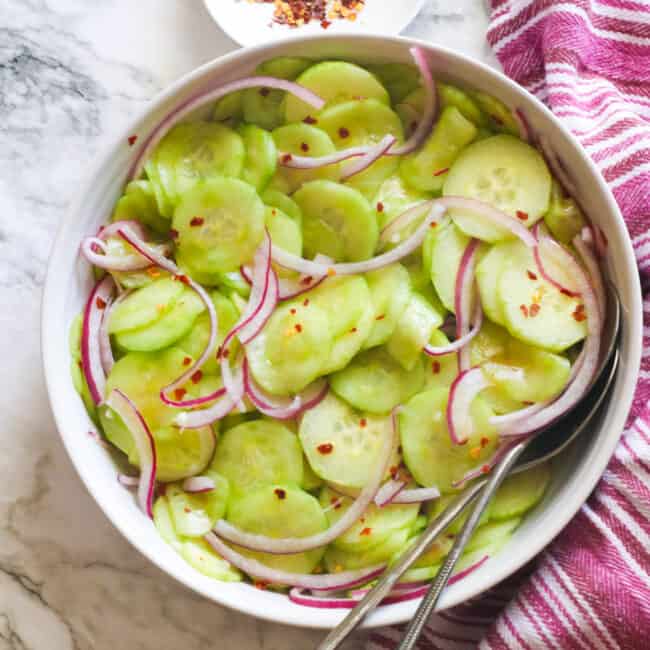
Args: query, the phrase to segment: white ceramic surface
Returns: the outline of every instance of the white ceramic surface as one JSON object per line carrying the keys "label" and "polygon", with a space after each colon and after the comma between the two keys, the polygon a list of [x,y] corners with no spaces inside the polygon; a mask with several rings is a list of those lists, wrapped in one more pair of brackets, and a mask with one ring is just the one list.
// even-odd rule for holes
{"label": "white ceramic surface", "polygon": [[243,46],[256,45],[290,37],[303,37],[309,35],[333,34],[368,33],[386,35],[399,34],[413,19],[422,7],[425,0],[367,0],[364,8],[355,21],[343,20],[332,20],[326,31],[317,20],[295,28],[273,22],[274,3],[259,3],[248,0],[204,0],[206,7],[219,26],[234,40]]}
{"label": "white ceramic surface", "polygon": [[[313,610],[291,604],[284,596],[257,590],[244,584],[222,584],[198,574],[159,538],[152,523],[140,513],[130,492],[121,488],[115,479],[116,468],[107,454],[85,434],[91,424],[70,381],[67,343],[69,323],[80,310],[91,283],[90,270],[76,255],[81,237],[96,230],[120,192],[133,151],[125,144],[130,133],[142,138],[173,107],[209,80],[218,79],[224,82],[247,74],[261,61],[277,55],[329,56],[348,57],[362,62],[407,61],[411,40],[370,36],[325,36],[257,47],[233,53],[205,65],[176,83],[152,103],[98,160],[98,164],[60,228],[51,257],[44,294],[42,321],[42,348],[47,387],[58,428],[73,463],[87,487],[107,516],[131,543],[158,566],[195,591],[226,606],[263,618],[292,625],[327,628],[337,623],[344,614],[339,611]],[[583,203],[596,222],[606,230],[612,248],[608,262],[610,274],[620,292],[623,308],[622,366],[608,410],[593,432],[568,451],[555,466],[554,479],[542,503],[530,514],[503,551],[483,565],[481,569],[448,590],[440,605],[445,608],[463,601],[506,578],[533,557],[560,532],[590,493],[612,454],[631,403],[641,351],[641,307],[639,283],[630,241],[613,198],[590,160],[547,109],[498,72],[458,54],[420,42],[429,52],[435,75],[493,93],[508,104],[524,109],[534,130],[544,133],[573,173]],[[417,605],[412,602],[381,607],[366,622],[374,626],[408,620]]]}

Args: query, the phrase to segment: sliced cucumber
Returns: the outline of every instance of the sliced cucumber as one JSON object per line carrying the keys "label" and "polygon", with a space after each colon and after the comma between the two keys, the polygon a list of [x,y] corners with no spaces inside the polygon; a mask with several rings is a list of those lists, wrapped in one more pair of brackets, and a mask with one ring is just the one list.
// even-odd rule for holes
{"label": "sliced cucumber", "polygon": [[273,243],[280,248],[297,256],[302,256],[302,232],[298,223],[278,208],[272,207],[266,207],[265,213],[266,217],[265,222]]}
{"label": "sliced cucumber", "polygon": [[345,570],[356,570],[382,563],[389,562],[406,548],[408,543],[409,532],[406,528],[394,532],[383,542],[363,551],[353,552],[342,550],[333,545],[328,548],[324,560],[326,568],[331,572],[339,572]]}
{"label": "sliced cucumber", "polygon": [[241,175],[242,179],[254,187],[259,192],[265,188],[275,173],[277,165],[277,149],[272,135],[267,131],[251,124],[241,125],[238,131],[243,139],[245,150],[245,160]]}
{"label": "sliced cucumber", "polygon": [[406,309],[398,320],[396,328],[387,343],[387,349],[390,355],[407,370],[411,372],[420,360],[423,348],[429,341],[434,330],[438,328],[443,322],[443,316],[420,294],[413,292]]}
{"label": "sliced cucumber", "polygon": [[436,486],[444,493],[452,492],[454,481],[460,480],[466,472],[486,461],[494,452],[498,444],[498,437],[489,424],[489,418],[492,412],[479,397],[475,398],[471,406],[471,412],[475,425],[475,432],[465,445],[455,445],[451,442],[446,421],[446,409],[449,391],[439,388],[435,388],[414,396],[404,407],[399,416],[401,442],[405,463],[418,483],[425,486]]}
{"label": "sliced cucumber", "polygon": [[441,82],[437,82],[437,90],[441,108],[449,106],[453,106],[457,108],[465,118],[472,122],[477,126],[486,126],[488,121],[486,116],[477,103],[468,93],[453,85]]}
{"label": "sliced cucumber", "polygon": [[544,216],[544,221],[550,230],[552,235],[561,242],[568,245],[578,233],[579,234],[586,223],[585,219],[579,207],[572,198],[564,195],[564,191],[556,180],[553,180],[551,192],[550,204],[548,210]]}
{"label": "sliced cucumber", "polygon": [[365,485],[375,466],[386,438],[390,433],[391,425],[390,418],[362,415],[354,411],[346,404],[330,393],[321,403],[304,414],[300,425],[299,436],[305,454],[314,472],[324,480],[346,487],[360,488]]}
{"label": "sliced cucumber", "polygon": [[261,197],[266,206],[278,208],[300,225],[302,224],[302,213],[299,206],[290,197],[283,193],[276,190],[268,189],[261,195]]}
{"label": "sliced cucumber", "polygon": [[237,91],[227,95],[218,101],[215,105],[212,115],[212,119],[217,122],[229,120],[237,121],[241,119],[243,115],[243,108],[242,103],[243,91]]}
{"label": "sliced cucumber", "polygon": [[153,520],[157,530],[163,540],[177,550],[180,550],[181,541],[175,529],[169,507],[169,503],[165,495],[157,498],[153,506]]}
{"label": "sliced cucumber", "polygon": [[242,423],[224,432],[218,442],[211,469],[228,479],[234,495],[244,494],[260,486],[276,483],[299,485],[303,482],[303,456],[297,436],[281,423],[263,419]]}
{"label": "sliced cucumber", "polygon": [[309,463],[305,459],[304,466],[304,473],[303,480],[301,486],[303,489],[309,492],[315,492],[323,487],[323,482],[321,478],[315,474]]}
{"label": "sliced cucumber", "polygon": [[378,230],[375,216],[364,196],[353,188],[329,181],[310,181],[294,194],[293,198],[300,207],[303,214],[303,232],[305,255],[310,258],[319,253],[327,255],[338,261],[358,261],[370,258],[373,254],[378,241]]}
{"label": "sliced cucumber", "polygon": [[376,211],[379,228],[383,228],[408,209],[431,198],[431,195],[411,188],[405,184],[402,178],[399,174],[394,174],[386,179],[381,185],[377,193],[370,204]]}
{"label": "sliced cucumber", "polygon": [[377,77],[388,91],[392,104],[397,104],[420,86],[420,76],[417,68],[412,65],[399,63],[390,63],[386,64],[368,65],[367,69]]}
{"label": "sliced cucumber", "polygon": [[366,277],[374,310],[372,328],[363,345],[364,348],[370,348],[384,343],[389,340],[395,329],[399,320],[404,313],[411,299],[411,291],[409,274],[401,264],[397,263],[369,273]]}
{"label": "sliced cucumber", "polygon": [[[442,513],[453,500],[457,498],[456,494],[445,495],[434,501],[429,503],[426,507],[429,521],[433,521],[436,517]],[[469,515],[470,510],[464,510],[445,530],[445,537],[449,537],[453,540],[454,536],[458,535]],[[487,524],[491,516],[493,500],[489,502],[479,520],[479,527]]]}
{"label": "sliced cucumber", "polygon": [[[375,99],[365,99],[360,101],[345,102],[324,110],[318,119],[318,127],[325,131],[339,150],[351,147],[376,144],[389,134],[395,135],[398,142],[402,142],[404,136],[400,118],[387,105]],[[353,176],[346,181],[346,185],[356,188],[370,200],[374,197],[384,180],[397,171],[399,159],[393,156],[383,156],[364,171]]]}
{"label": "sliced cucumber", "polygon": [[265,75],[290,80],[294,80],[302,73],[314,63],[311,60],[300,57],[278,57],[266,61],[258,66],[256,72],[261,75]]}
{"label": "sliced cucumber", "polygon": [[[328,106],[358,98],[373,98],[389,106],[390,100],[388,93],[375,76],[363,68],[354,64],[340,61],[325,61],[310,67],[297,78],[297,83],[311,90],[324,99]],[[287,95],[285,105],[285,117],[287,123],[300,122],[309,116],[314,116],[314,109],[293,95]]]}
{"label": "sliced cucumber", "polygon": [[510,518],[503,521],[495,522],[489,522],[481,526],[474,532],[467,545],[464,552],[468,554],[487,547],[492,547],[500,545],[508,539],[512,533],[519,525],[521,521],[519,518]]}
{"label": "sliced cucumber", "polygon": [[424,381],[424,372],[422,363],[417,363],[408,372],[383,349],[377,348],[365,352],[357,356],[344,368],[330,377],[330,385],[333,391],[355,408],[374,414],[388,414],[392,408],[409,399],[422,388]]}
{"label": "sliced cucumber", "polygon": [[242,579],[242,574],[229,563],[220,557],[204,539],[189,539],[183,541],[179,551],[182,556],[188,564],[201,573],[211,578],[224,582],[240,582]]}
{"label": "sliced cucumber", "polygon": [[257,126],[268,131],[270,131],[284,124],[284,106],[285,92],[281,90],[260,87],[258,88],[250,88],[243,91],[242,102],[243,118],[246,123]]}
{"label": "sliced cucumber", "polygon": [[130,220],[137,220],[161,234],[168,232],[170,225],[169,220],[160,214],[154,190],[150,180],[137,180],[129,183],[126,187],[125,193],[118,201],[111,217],[111,221]]}
{"label": "sliced cucumber", "polygon": [[226,178],[217,178],[199,185],[184,195],[174,214],[173,226],[178,233],[177,244],[178,250],[195,270],[205,273],[219,273],[238,270],[239,266],[250,261],[264,234],[265,207],[252,186],[239,180]]}
{"label": "sliced cucumber", "polygon": [[515,136],[519,136],[519,126],[513,115],[512,111],[499,100],[486,93],[476,91],[471,94],[473,98],[487,117],[489,122],[488,125],[492,130],[506,133]]}
{"label": "sliced cucumber", "polygon": [[[249,492],[232,502],[227,514],[228,521],[237,527],[247,532],[279,538],[290,537],[305,537],[320,533],[328,527],[327,519],[317,499],[293,485],[283,484],[275,484],[261,487]],[[321,560],[325,551],[325,547],[298,554],[281,555],[237,549],[241,553],[273,568],[295,573],[311,573]]]}
{"label": "sliced cucumber", "polygon": [[[455,352],[450,354],[439,356],[435,358],[423,355],[424,367],[425,386],[427,390],[431,388],[449,388],[458,374],[458,356]],[[441,330],[437,329],[433,331],[428,343],[434,347],[442,347],[449,344],[449,339]]]}
{"label": "sliced cucumber", "polygon": [[418,190],[430,192],[438,192],[442,189],[450,169],[463,149],[475,138],[477,131],[473,123],[467,120],[456,107],[450,106],[443,110],[436,124],[432,133],[420,150],[405,157],[402,161],[400,167],[400,173],[407,184]]}
{"label": "sliced cucumber", "polygon": [[491,510],[491,517],[498,520],[521,516],[536,505],[542,498],[550,482],[551,474],[550,465],[547,463],[511,476],[506,479],[496,493]]}
{"label": "sliced cucumber", "polygon": [[[497,135],[477,142],[466,148],[458,157],[446,176],[443,190],[444,196],[458,196],[478,199],[520,219],[528,228],[541,218],[548,208],[551,186],[551,177],[545,162],[537,150],[517,138],[507,135]],[[490,223],[479,216],[454,210],[452,215],[456,224],[469,236],[492,242],[508,238],[512,234],[502,227]]]}
{"label": "sliced cucumber", "polygon": [[[320,157],[334,153],[336,148],[330,137],[323,131],[313,126],[301,123],[287,125],[274,130],[272,134],[277,150],[283,155],[296,155],[306,157]],[[340,178],[340,164],[329,165],[310,170],[295,169],[284,166],[280,163],[277,168],[276,174],[271,185],[287,194],[293,192],[309,181],[321,179],[336,181]]]}
{"label": "sliced cucumber", "polygon": [[329,360],[333,344],[333,337],[330,327],[328,312],[313,302],[304,305],[304,299],[301,295],[300,299],[284,302],[275,311],[261,333],[247,345],[247,357],[253,377],[266,390],[275,394],[289,394],[298,392],[323,373],[323,369]]}

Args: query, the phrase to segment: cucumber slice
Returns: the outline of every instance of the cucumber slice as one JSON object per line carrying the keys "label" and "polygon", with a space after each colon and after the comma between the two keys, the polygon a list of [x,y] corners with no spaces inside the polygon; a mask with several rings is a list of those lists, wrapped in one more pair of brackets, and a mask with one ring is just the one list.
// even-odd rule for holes
{"label": "cucumber slice", "polygon": [[266,390],[274,394],[286,394],[297,393],[320,375],[329,359],[332,350],[333,336],[330,327],[328,312],[312,302],[304,304],[305,297],[300,299],[284,302],[278,306],[261,333],[247,345],[247,357],[252,374],[257,382]]}
{"label": "cucumber slice", "polygon": [[[275,484],[261,487],[231,502],[227,515],[228,522],[245,531],[277,538],[292,537],[305,537],[320,533],[328,528],[327,519],[317,499],[293,485],[283,484]],[[298,554],[281,555],[237,549],[241,553],[273,568],[295,573],[312,573],[325,553],[325,547]]]}
{"label": "cucumber slice", "polygon": [[575,236],[579,234],[586,223],[585,219],[580,209],[573,199],[564,195],[562,188],[556,180],[553,180],[552,184],[550,204],[548,210],[544,216],[545,223],[554,237],[563,243],[569,245]]}
{"label": "cucumber slice", "polygon": [[156,197],[151,181],[147,180],[137,180],[129,183],[126,187],[125,193],[118,201],[111,217],[111,221],[131,220],[135,219],[161,234],[166,234],[169,230],[170,224],[169,220],[160,214]]}
{"label": "cucumber slice", "polygon": [[178,124],[166,135],[153,153],[151,163],[156,166],[164,192],[175,206],[183,194],[196,185],[198,181],[224,176],[237,177],[241,174],[245,157],[244,144],[241,137],[234,131],[220,123],[197,121]]}
{"label": "cucumber slice", "polygon": [[443,316],[420,294],[413,292],[410,300],[406,309],[398,320],[396,328],[387,343],[387,349],[390,355],[408,371],[413,370],[421,358],[422,350],[432,336],[433,331],[443,323]]}
{"label": "cucumber slice", "polygon": [[261,419],[242,423],[224,432],[219,440],[210,469],[225,477],[229,481],[232,492],[235,496],[246,493],[260,486],[278,483],[300,485],[303,480],[303,456],[297,436],[281,423],[265,419]]}
{"label": "cucumber slice", "polygon": [[[363,68],[354,64],[341,61],[325,61],[310,67],[297,78],[297,83],[311,90],[324,99],[328,106],[358,98],[374,98],[387,106],[391,102],[388,93],[375,76]],[[314,115],[314,109],[293,95],[287,95],[285,103],[285,117],[287,123],[303,121],[306,117]]]}
{"label": "cucumber slice", "polygon": [[[452,353],[445,355],[433,358],[422,354],[424,365],[425,389],[436,388],[449,388],[458,374],[458,357],[456,353]],[[449,339],[441,330],[437,329],[433,331],[428,343],[435,347],[442,347],[449,344]]]}
{"label": "cucumber slice", "polygon": [[239,121],[243,115],[243,107],[242,105],[243,91],[236,91],[225,96],[216,103],[212,115],[212,119],[217,122],[227,121],[225,120]]}
{"label": "cucumber slice", "polygon": [[261,196],[261,197],[266,206],[278,208],[300,225],[302,224],[302,213],[299,206],[290,197],[283,193],[272,189],[267,189]]}
{"label": "cucumber slice", "polygon": [[401,264],[397,263],[369,273],[366,278],[370,292],[371,300],[374,307],[372,328],[363,346],[367,349],[384,343],[389,340],[395,329],[400,318],[405,311],[411,299],[410,278],[407,270]]}
{"label": "cucumber slice", "polygon": [[191,539],[189,540],[184,540],[179,550],[185,561],[202,574],[214,579],[224,582],[240,582],[243,578],[240,572],[217,554],[207,542],[202,539]]}
{"label": "cucumber slice", "polygon": [[308,182],[294,194],[293,198],[300,207],[303,214],[303,232],[305,255],[310,258],[319,253],[327,255],[338,261],[360,261],[372,257],[378,241],[378,230],[375,216],[364,196],[356,190],[331,181],[321,180]]}
{"label": "cucumber slice", "polygon": [[464,117],[457,108],[450,106],[443,110],[431,134],[421,149],[405,157],[400,164],[400,174],[407,184],[418,190],[432,192],[438,192],[442,189],[450,169],[463,149],[473,141],[477,132],[475,125]]}
{"label": "cucumber slice", "polygon": [[185,285],[170,278],[162,278],[136,291],[110,311],[109,333],[114,334],[147,326],[157,321],[165,314],[169,313],[180,296],[184,293]]}
{"label": "cucumber slice", "polygon": [[[265,214],[265,222],[273,243],[280,248],[298,256],[302,256],[302,233],[299,222],[297,222],[283,212],[279,208],[271,207],[266,207]],[[281,274],[286,272],[281,269]]]}
{"label": "cucumber slice", "polygon": [[145,169],[147,178],[150,182],[159,213],[165,218],[169,219],[173,216],[174,205],[171,199],[167,194],[164,187],[160,171],[152,158],[145,163]]}
{"label": "cucumber slice", "polygon": [[275,173],[277,165],[277,149],[272,135],[263,129],[251,124],[241,125],[238,131],[243,139],[245,150],[245,160],[241,174],[242,180],[255,187],[258,192],[266,187]]}
{"label": "cucumber slice", "polygon": [[97,424],[97,409],[81,369],[81,362],[73,358],[70,363],[70,370],[73,386],[81,398],[84,405],[89,416],[94,423]]}
{"label": "cucumber slice", "polygon": [[115,341],[120,348],[131,351],[140,351],[144,352],[158,350],[168,347],[186,335],[192,328],[198,316],[206,310],[204,304],[195,291],[186,288],[183,293],[176,299],[171,309],[156,321],[143,327],[119,332],[115,336]]}
{"label": "cucumber slice", "polygon": [[174,213],[173,226],[178,233],[177,250],[199,272],[211,274],[238,270],[241,265],[250,261],[264,234],[265,207],[252,186],[238,180],[229,178],[216,178],[197,186],[190,192],[186,193]]}
{"label": "cucumber slice", "polygon": [[475,432],[466,445],[457,446],[451,442],[446,421],[446,409],[448,398],[448,390],[435,388],[414,396],[404,407],[399,415],[400,435],[405,464],[420,485],[438,487],[443,494],[453,491],[453,482],[460,479],[468,471],[486,461],[494,452],[498,444],[498,437],[489,424],[489,418],[493,413],[479,396],[471,404],[471,413],[475,423]]}
{"label": "cucumber slice", "polygon": [[230,294],[235,294],[242,298],[248,298],[251,292],[251,288],[239,271],[233,271],[231,272],[219,274],[219,287],[230,300]]}
{"label": "cucumber slice", "polygon": [[324,558],[325,566],[329,572],[339,572],[345,570],[355,570],[390,561],[405,549],[408,542],[409,532],[406,528],[393,533],[382,543],[361,552],[351,552],[340,549],[333,545],[328,548]]}
{"label": "cucumber slice", "polygon": [[[394,533],[403,529],[411,529],[417,519],[419,511],[419,504],[403,505],[388,505],[380,508],[372,503],[364,513],[362,518],[333,542],[333,546],[342,550],[357,553],[370,549],[384,542]],[[346,497],[341,497],[329,488],[324,488],[320,495],[320,504],[326,511],[327,518],[330,526],[334,525],[344,514],[350,506],[353,500]],[[336,507],[330,507],[340,499],[340,504]]]}
{"label": "cucumber slice", "polygon": [[[444,183],[443,194],[478,199],[496,207],[514,217],[518,216],[526,226],[530,227],[541,218],[548,208],[551,186],[551,177],[545,162],[537,150],[517,138],[507,135],[497,135],[475,143],[464,150],[450,169]],[[511,233],[502,227],[494,225],[475,215],[455,210],[451,212],[456,224],[469,236],[492,242],[511,237]]]}
{"label": "cucumber slice", "polygon": [[412,566],[416,570],[421,570],[430,567],[435,567],[437,572],[438,567],[450,551],[454,541],[454,535],[450,534],[448,528],[444,535],[440,535],[418,559]]}
{"label": "cucumber slice", "polygon": [[521,247],[519,241],[507,241],[493,245],[476,267],[476,279],[482,306],[485,313],[492,322],[502,325],[506,322],[498,295],[498,288],[501,271],[512,262],[513,258],[521,252]]}
{"label": "cucumber slice", "polygon": [[456,279],[462,256],[470,240],[454,223],[435,230],[430,236],[431,240],[431,280],[442,303],[450,312],[455,313],[455,291]]}
{"label": "cucumber slice", "polygon": [[349,365],[330,377],[330,386],[335,393],[355,408],[374,414],[388,414],[392,408],[409,399],[422,388],[424,381],[424,371],[421,363],[416,363],[411,370],[407,371],[399,364],[383,349],[374,349],[365,352],[354,358]]}
{"label": "cucumber slice", "polygon": [[521,518],[511,518],[503,521],[495,522],[489,522],[481,526],[474,532],[467,545],[464,552],[468,554],[478,550],[490,547],[501,546],[504,542],[508,540],[521,521]]}
{"label": "cucumber slice", "polygon": [[494,131],[500,131],[515,136],[519,137],[519,125],[513,116],[512,111],[499,100],[486,93],[476,91],[471,94],[473,98],[488,119],[488,126]]}
{"label": "cucumber slice", "polygon": [[299,437],[305,454],[314,472],[324,480],[346,487],[360,488],[365,485],[378,459],[386,436],[390,435],[391,424],[390,418],[360,415],[352,410],[349,406],[330,393],[321,403],[304,413],[299,430]]}
{"label": "cucumber slice", "polygon": [[303,480],[301,486],[305,491],[314,492],[322,488],[323,484],[322,479],[315,474],[310,465],[305,458],[304,467],[304,471]]}
{"label": "cucumber slice", "polygon": [[379,228],[382,229],[410,207],[430,199],[431,195],[411,188],[405,184],[402,178],[398,173],[387,178],[381,185],[377,193],[371,202],[371,206],[375,209]]}
{"label": "cucumber slice", "polygon": [[153,506],[153,520],[157,530],[164,541],[176,549],[180,548],[181,542],[175,530],[169,507],[169,503],[165,495],[157,498]]}
{"label": "cucumber slice", "polygon": [[[323,131],[307,124],[291,124],[279,128],[273,131],[272,135],[278,151],[284,154],[292,154],[309,157],[319,157],[335,153],[336,147],[328,135]],[[329,165],[311,170],[292,169],[279,164],[271,185],[287,194],[293,192],[307,182],[320,179],[336,181],[340,178],[340,164]]]}
{"label": "cucumber slice", "polygon": [[478,104],[464,91],[453,85],[441,82],[437,82],[437,88],[440,105],[443,109],[448,106],[453,106],[457,108],[466,119],[472,122],[477,126],[487,126],[488,121],[486,116],[482,111]]}
{"label": "cucumber slice", "polygon": [[480,365],[488,361],[498,358],[502,358],[506,356],[508,352],[508,348],[511,337],[505,329],[489,321],[484,321],[480,331],[470,343],[470,356],[472,366]]}
{"label": "cucumber slice", "polygon": [[230,489],[227,479],[215,472],[207,472],[208,476],[215,482],[215,488],[208,493],[194,494],[187,493],[177,484],[167,485],[165,491],[176,532],[180,535],[191,537],[201,537],[210,531],[217,521],[225,515],[229,497]]}
{"label": "cucumber slice", "polygon": [[[374,99],[345,102],[324,110],[318,119],[318,127],[327,133],[338,150],[345,149],[350,147],[376,144],[389,134],[395,135],[398,142],[402,142],[404,137],[401,122],[398,115],[382,102]],[[392,156],[383,156],[364,171],[353,176],[346,181],[346,185],[356,188],[370,200],[374,197],[383,181],[398,170],[399,158]]]}
{"label": "cucumber slice", "polygon": [[550,482],[551,476],[550,464],[546,463],[507,478],[498,490],[492,502],[491,517],[498,520],[521,516],[539,503],[543,496]]}
{"label": "cucumber slice", "polygon": [[[433,520],[446,509],[446,507],[457,497],[456,493],[442,496],[438,499],[429,503],[426,507],[429,521]],[[466,510],[457,517],[445,530],[445,537],[450,537],[452,541],[455,536],[459,534],[470,512]],[[491,516],[493,500],[488,503],[479,520],[479,527],[487,524]]]}
{"label": "cucumber slice", "polygon": [[261,75],[276,77],[283,79],[291,80],[295,79],[313,64],[311,60],[300,57],[278,57],[266,61],[258,66],[256,72]]}
{"label": "cucumber slice", "polygon": [[420,86],[420,74],[416,67],[412,65],[399,63],[390,63],[386,64],[370,65],[366,68],[377,77],[387,90],[392,104],[397,104]]}

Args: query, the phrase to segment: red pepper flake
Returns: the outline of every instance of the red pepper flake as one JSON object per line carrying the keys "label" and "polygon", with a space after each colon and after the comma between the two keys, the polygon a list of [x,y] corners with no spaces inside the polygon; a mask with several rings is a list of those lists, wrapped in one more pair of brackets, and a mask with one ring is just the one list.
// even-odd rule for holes
{"label": "red pepper flake", "polygon": [[332,443],[323,443],[317,446],[317,450],[320,454],[327,455],[333,452],[334,446]]}
{"label": "red pepper flake", "polygon": [[489,443],[490,441],[488,437],[483,436],[480,440],[480,444],[481,448],[485,448]]}
{"label": "red pepper flake", "polygon": [[301,280],[300,283],[305,286],[307,286],[311,284],[313,280],[313,277],[311,276],[307,276]]}
{"label": "red pepper flake", "polygon": [[291,161],[292,159],[292,155],[288,153],[283,155],[281,160],[283,163],[287,163]]}
{"label": "red pepper flake", "polygon": [[524,221],[528,220],[529,216],[526,212],[517,209],[516,213],[516,217],[521,220]]}
{"label": "red pepper flake", "polygon": [[531,270],[527,270],[527,274],[528,278],[534,281],[535,280],[537,280],[537,275],[532,271]]}
{"label": "red pepper flake", "polygon": [[352,333],[356,333],[358,331],[356,327],[352,327],[354,328],[351,328],[350,332]]}
{"label": "red pepper flake", "polygon": [[175,389],[174,394],[175,398],[177,401],[182,399],[186,394],[187,393],[186,389],[182,388],[179,388]]}
{"label": "red pepper flake", "polygon": [[428,225],[432,228],[434,228],[438,226],[437,222],[433,221]]}
{"label": "red pepper flake", "polygon": [[490,468],[489,465],[483,465],[481,468],[481,472],[484,474],[486,474],[490,472]]}
{"label": "red pepper flake", "polygon": [[136,142],[138,138],[138,136],[136,135],[132,135],[128,137],[128,142],[129,146],[133,146]]}
{"label": "red pepper flake", "polygon": [[348,138],[350,135],[350,130],[345,127],[340,127],[338,131],[340,138]]}
{"label": "red pepper flake", "polygon": [[396,479],[397,476],[399,471],[399,467],[397,466],[391,466],[389,469],[389,473],[391,477],[393,480]]}
{"label": "red pepper flake", "polygon": [[441,369],[441,366],[439,361],[433,361],[432,364],[432,373],[435,374],[439,374]]}
{"label": "red pepper flake", "polygon": [[412,121],[410,125],[410,128],[411,132],[415,132],[417,130],[418,124],[416,121]]}
{"label": "red pepper flake", "polygon": [[523,404],[527,406],[531,406],[535,403],[532,401],[523,401]]}
{"label": "red pepper flake", "polygon": [[533,318],[537,316],[539,314],[541,307],[538,303],[534,303],[532,304],[531,304],[529,309],[530,317]]}
{"label": "red pepper flake", "polygon": [[265,87],[259,89],[259,94],[263,97],[267,97],[270,93],[270,89]]}
{"label": "red pepper flake", "polygon": [[258,580],[253,583],[253,586],[257,589],[262,590],[266,590],[268,586],[269,583],[264,581]]}
{"label": "red pepper flake", "polygon": [[203,374],[201,370],[197,370],[196,372],[192,374],[191,379],[191,381],[195,384],[202,380]]}
{"label": "red pepper flake", "polygon": [[526,305],[522,304],[519,306],[520,310],[524,316],[524,317],[528,318],[529,314],[528,308]]}
{"label": "red pepper flake", "polygon": [[296,332],[301,333],[303,329],[302,325],[298,323],[294,325]]}
{"label": "red pepper flake", "polygon": [[330,500],[331,505],[335,508],[333,509],[338,509],[343,506],[342,505],[343,501],[341,497],[331,497]]}
{"label": "red pepper flake", "polygon": [[171,239],[177,239],[179,235],[179,232],[175,229],[171,228],[169,232],[169,235]]}
{"label": "red pepper flake", "polygon": [[578,322],[582,322],[582,321],[586,320],[587,317],[584,311],[585,308],[583,304],[581,304],[577,306],[572,315],[574,319]]}
{"label": "red pepper flake", "polygon": [[83,364],[81,360],[78,360],[77,364],[80,369],[83,369]]}
{"label": "red pepper flake", "polygon": [[183,365],[186,366],[190,365],[191,361],[191,357],[187,356],[183,358]]}
{"label": "red pepper flake", "polygon": [[102,298],[98,296],[96,299],[96,304],[97,308],[101,310],[105,309],[105,308],[107,304]]}
{"label": "red pepper flake", "polygon": [[286,491],[280,488],[276,488],[275,490],[274,488],[274,493],[280,501],[286,499]]}
{"label": "red pepper flake", "polygon": [[196,227],[200,226],[204,224],[205,220],[203,217],[200,217],[196,216],[191,219],[190,224],[191,227]]}
{"label": "red pepper flake", "polygon": [[443,168],[439,170],[434,172],[432,176],[437,177],[447,173],[449,170],[448,166],[447,168]]}
{"label": "red pepper flake", "polygon": [[227,348],[222,351],[222,356],[224,359],[229,357],[230,353],[230,349],[228,348]]}
{"label": "red pepper flake", "polygon": [[292,308],[291,307],[290,312],[291,315],[295,315],[297,312],[298,311],[294,308]]}
{"label": "red pepper flake", "polygon": [[359,420],[359,425],[361,428],[365,428],[367,426],[367,422],[366,418],[363,418]]}
{"label": "red pepper flake", "polygon": [[497,125],[502,125],[504,124],[503,120],[498,116],[493,114],[490,116]]}
{"label": "red pepper flake", "polygon": [[376,206],[376,210],[380,213],[384,211],[384,205],[382,202],[378,202]]}
{"label": "red pepper flake", "polygon": [[377,316],[375,320],[380,321],[384,319],[385,319],[385,314],[381,314]]}
{"label": "red pepper flake", "polygon": [[331,24],[331,21],[327,20],[322,20],[320,24],[323,29],[328,29]]}
{"label": "red pepper flake", "polygon": [[310,301],[307,297],[303,302],[303,306],[306,307],[310,304]]}
{"label": "red pepper flake", "polygon": [[310,114],[303,119],[304,124],[313,125],[317,123],[317,119],[313,117]]}
{"label": "red pepper flake", "polygon": [[184,507],[184,512],[186,513],[190,513],[192,509],[187,506]]}
{"label": "red pepper flake", "polygon": [[190,280],[188,276],[184,274],[182,274],[180,275],[175,276],[175,277],[184,284],[188,285],[190,284]]}
{"label": "red pepper flake", "polygon": [[360,533],[360,536],[368,536],[371,534],[372,530],[371,528],[367,527],[366,527],[362,529]]}
{"label": "red pepper flake", "polygon": [[308,152],[310,148],[307,142],[302,142],[300,146],[301,150],[304,152]]}
{"label": "red pepper flake", "polygon": [[574,294],[572,292],[565,288],[561,288],[560,291],[563,295],[570,297],[573,297]]}

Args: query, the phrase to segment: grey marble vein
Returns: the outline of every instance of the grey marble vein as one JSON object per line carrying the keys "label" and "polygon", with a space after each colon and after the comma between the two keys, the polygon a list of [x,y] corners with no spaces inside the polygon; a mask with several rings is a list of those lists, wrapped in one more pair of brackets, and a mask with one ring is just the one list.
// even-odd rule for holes
{"label": "grey marble vein", "polygon": [[[0,360],[0,415],[0,475],[4,480],[0,493],[0,650],[163,650],[219,648],[246,650],[309,650],[322,634],[253,620],[200,598],[164,575],[141,556],[113,529],[79,481],[59,440],[47,404],[39,356],[39,303],[49,249],[57,226],[93,159],[136,110],[168,83],[202,63],[236,47],[214,25],[198,0],[0,0]],[[486,21],[482,0],[431,1],[406,33],[461,50],[490,62],[484,40]],[[362,634],[349,642],[346,650],[361,650]]]}

